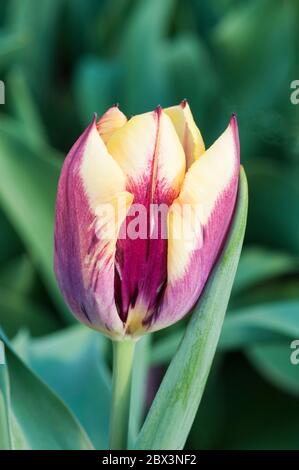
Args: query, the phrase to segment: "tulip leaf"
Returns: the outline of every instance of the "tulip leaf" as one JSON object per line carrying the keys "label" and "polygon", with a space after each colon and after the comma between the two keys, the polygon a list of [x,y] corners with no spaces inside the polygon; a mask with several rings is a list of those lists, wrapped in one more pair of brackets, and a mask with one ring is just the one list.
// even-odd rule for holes
{"label": "tulip leaf", "polygon": [[74,92],[76,99],[77,106],[81,120],[86,127],[89,124],[94,113],[96,112],[101,115],[111,106],[113,105],[114,97],[117,93],[115,91],[119,77],[119,70],[116,63],[100,60],[91,56],[91,57],[86,58],[79,63],[74,75]]}
{"label": "tulip leaf", "polygon": [[[218,415],[218,419],[222,419],[223,429],[222,436],[217,439],[217,449],[240,450],[261,450],[298,449],[298,424],[299,414],[298,399],[288,394],[283,393],[277,388],[272,386],[260,377],[242,356],[238,356],[235,360],[228,360],[222,371],[222,379],[225,384],[225,390],[223,394],[225,401],[225,417]],[[212,411],[217,414],[217,409]],[[298,365],[293,368],[298,369]]]}
{"label": "tulip leaf", "polygon": [[30,84],[40,96],[47,88],[51,82],[51,74],[53,62],[53,53],[55,33],[57,28],[56,22],[63,6],[63,2],[56,0],[44,0],[40,2],[33,0],[12,0],[8,3],[6,17],[6,26],[18,35],[24,35],[27,41],[27,45],[18,59],[17,64],[22,66]]}
{"label": "tulip leaf", "polygon": [[[291,347],[292,340],[299,338],[298,330],[299,325],[297,320],[297,332],[294,332],[289,338],[279,342],[254,346],[247,351],[247,356],[258,371],[269,381],[278,388],[283,390],[298,397],[299,395],[299,376],[298,353],[296,356],[296,361],[294,364],[291,360],[291,356],[294,351]],[[297,318],[298,316],[298,307],[297,309]]]}
{"label": "tulip leaf", "polygon": [[[271,166],[261,165],[257,165],[251,169],[248,175],[250,183],[250,197],[251,203],[249,211],[247,236],[250,243],[255,243],[259,242],[280,250],[285,250],[297,254],[299,253],[299,229],[298,206],[299,195],[298,178],[298,174],[287,170],[280,165],[271,164]],[[269,210],[269,207],[275,207],[275,210]]]}
{"label": "tulip leaf", "polygon": [[272,343],[278,339],[283,340],[289,337],[299,337],[299,323],[298,318],[299,304],[299,300],[289,301],[275,302],[258,305],[237,310],[232,312],[225,320],[220,339],[219,346],[224,350],[228,350],[241,348],[245,348],[254,344],[271,341]]}
{"label": "tulip leaf", "polygon": [[[299,304],[298,300],[286,300],[288,301],[271,302],[260,305],[255,305],[230,311],[225,319],[218,345],[218,349],[222,351],[245,349],[256,344],[283,341],[287,338],[291,338],[295,336],[299,338],[299,323],[298,318]],[[164,364],[171,360],[183,336],[183,331],[176,331],[170,336],[156,342],[151,353],[151,365]]]}
{"label": "tulip leaf", "polygon": [[22,134],[22,126],[10,119],[3,117],[0,133],[0,203],[7,216],[18,232],[28,249],[45,280],[50,293],[67,320],[72,320],[63,301],[54,276],[53,265],[53,225],[56,187],[59,175],[60,165],[52,153],[52,159],[49,158],[49,149],[45,149],[46,157],[42,149],[38,150],[32,148]]}
{"label": "tulip leaf", "polygon": [[12,421],[12,445],[13,449],[50,450],[92,450],[93,447],[84,431],[76,419],[65,405],[38,377],[24,363],[16,354],[4,335],[0,332],[0,338],[4,343],[6,347],[6,355],[8,371],[10,381]]}
{"label": "tulip leaf", "polygon": [[[211,39],[218,57],[217,61],[223,63],[223,75],[227,81],[227,89],[231,89],[232,94],[242,110],[253,112],[259,112],[267,106],[273,105],[278,98],[282,96],[282,88],[284,83],[289,80],[290,68],[292,64],[294,51],[296,26],[296,5],[292,2],[288,2],[283,9],[271,0],[253,0],[249,2],[240,2],[238,8],[231,8],[221,19],[213,30]],[[281,66],[273,78],[274,67],[278,62]]]}
{"label": "tulip leaf", "polygon": [[59,395],[70,409],[74,413],[94,444],[95,448],[102,449],[108,448],[110,401],[111,386],[110,381],[110,375],[105,360],[105,349],[107,342],[104,336],[81,325],[76,325],[59,332],[35,339],[19,334],[14,341],[14,346],[24,359],[26,363]]}
{"label": "tulip leaf", "polygon": [[1,208],[0,209],[0,256],[1,270],[2,270],[4,262],[6,262],[12,257],[19,255],[22,250],[22,245],[18,237],[16,232],[13,228],[11,224]]}
{"label": "tulip leaf", "polygon": [[178,330],[167,336],[155,342],[152,349],[151,356],[151,365],[165,364],[169,362],[172,358],[176,351],[182,339],[184,332],[183,330]]}
{"label": "tulip leaf", "polygon": [[294,257],[286,253],[278,251],[266,249],[259,247],[250,247],[243,250],[238,267],[232,293],[234,295],[247,289],[258,283],[293,271],[298,268],[299,263]]}
{"label": "tulip leaf", "polygon": [[[166,57],[164,52],[165,38],[169,24],[170,19],[175,6],[174,0],[152,0],[149,2],[146,0],[141,0],[136,6],[129,18],[124,33],[122,44],[120,50],[120,57],[121,63],[125,65],[125,72],[123,82],[123,87],[125,95],[125,102],[129,110],[134,113],[143,112],[151,107],[156,107],[159,103],[163,105],[170,102],[170,78],[167,69]],[[142,42],[142,48],[139,46]]]}
{"label": "tulip leaf", "polygon": [[28,328],[33,335],[45,334],[58,329],[60,325],[59,321],[53,316],[51,310],[27,296],[24,295],[18,292],[14,289],[4,288],[1,285],[0,290],[0,300],[1,322],[1,326],[7,335],[11,337],[15,335],[19,329],[21,325]]}
{"label": "tulip leaf", "polygon": [[26,39],[26,35],[12,32],[7,33],[0,32],[0,70],[5,67],[17,57],[20,53],[28,41]]}
{"label": "tulip leaf", "polygon": [[201,299],[195,307],[189,322],[183,339],[167,371],[151,407],[149,413],[138,437],[136,447],[140,449],[183,449],[200,403],[217,345],[233,282],[242,246],[246,223],[248,198],[247,193],[247,184],[245,174],[242,169],[240,179],[239,192],[236,210],[227,240],[219,260],[214,268]]}
{"label": "tulip leaf", "polygon": [[10,393],[9,386],[9,380],[6,362],[5,359],[5,348],[4,344],[0,339],[0,450],[11,450],[12,446],[11,425]]}
{"label": "tulip leaf", "polygon": [[262,283],[243,292],[241,295],[235,296],[230,304],[230,311],[243,311],[243,308],[251,307],[273,303],[274,304],[289,301],[298,301],[298,283],[299,277],[290,270],[288,273],[275,279]]}
{"label": "tulip leaf", "polygon": [[22,122],[24,127],[24,133],[32,144],[38,146],[45,145],[47,141],[46,132],[41,121],[41,119],[35,103],[23,70],[21,67],[14,67],[10,72],[8,78],[9,87],[8,89],[10,101],[12,102],[14,112],[20,122]]}

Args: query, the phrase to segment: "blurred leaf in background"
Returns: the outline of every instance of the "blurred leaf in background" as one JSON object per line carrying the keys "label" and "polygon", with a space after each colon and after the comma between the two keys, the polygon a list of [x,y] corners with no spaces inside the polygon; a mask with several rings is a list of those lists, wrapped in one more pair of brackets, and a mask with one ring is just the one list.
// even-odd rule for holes
{"label": "blurred leaf in background", "polygon": [[[6,85],[6,104],[0,107],[0,325],[10,339],[18,333],[15,345],[23,350],[24,359],[64,401],[97,448],[106,447],[108,414],[110,349],[94,334],[70,325],[73,321],[58,291],[52,267],[53,227],[56,187],[63,158],[72,144],[92,118],[94,111],[99,114],[116,101],[128,115],[150,110],[157,105],[168,106],[187,97],[208,146],[225,127],[232,112],[237,112],[241,139],[241,157],[249,180],[250,202],[246,241],[211,377],[187,444],[193,448],[299,448],[296,425],[298,411],[299,367],[290,364],[290,341],[299,337],[299,106],[292,105],[290,99],[290,83],[299,77],[299,6],[296,0],[103,0],[3,0],[0,4],[0,78]],[[156,335],[140,348],[145,371],[167,366],[178,345],[186,324],[186,320]],[[144,418],[145,404],[141,400],[131,425],[131,435],[136,436]],[[146,395],[141,367],[134,380],[141,396]],[[13,388],[15,371],[24,368],[12,354],[10,362]],[[94,394],[82,385],[82,377],[94,384]],[[17,381],[29,381],[29,372],[24,369]],[[90,401],[97,402],[98,411],[94,412]]]}

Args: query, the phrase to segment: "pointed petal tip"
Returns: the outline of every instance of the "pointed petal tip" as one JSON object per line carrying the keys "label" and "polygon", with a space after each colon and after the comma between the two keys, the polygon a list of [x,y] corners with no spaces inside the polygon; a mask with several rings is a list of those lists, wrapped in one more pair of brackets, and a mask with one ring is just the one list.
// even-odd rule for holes
{"label": "pointed petal tip", "polygon": [[238,156],[239,158],[240,152],[240,148],[239,135],[237,118],[236,113],[233,113],[230,120],[230,124],[229,125],[232,131],[236,148]]}
{"label": "pointed petal tip", "polygon": [[238,132],[238,126],[237,117],[236,113],[233,113],[230,119],[230,123],[229,123],[232,128],[234,132]]}
{"label": "pointed petal tip", "polygon": [[154,113],[157,114],[158,117],[160,117],[163,111],[163,109],[161,105],[160,104],[155,108]]}
{"label": "pointed petal tip", "polygon": [[186,98],[184,98],[181,102],[180,104],[183,109],[188,105],[188,102]]}
{"label": "pointed petal tip", "polygon": [[89,126],[87,126],[91,128],[97,125],[97,114],[98,113],[94,112],[93,117]]}

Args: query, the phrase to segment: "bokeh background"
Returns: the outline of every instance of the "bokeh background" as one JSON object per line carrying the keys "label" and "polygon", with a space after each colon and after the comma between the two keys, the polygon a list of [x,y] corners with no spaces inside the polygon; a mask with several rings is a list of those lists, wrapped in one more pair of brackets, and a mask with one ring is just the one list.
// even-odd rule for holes
{"label": "bokeh background", "polygon": [[[111,353],[109,343],[103,338],[75,323],[58,292],[52,266],[54,205],[58,177],[64,155],[95,113],[101,114],[116,101],[128,115],[147,111],[158,105],[169,106],[187,98],[207,144],[211,144],[227,124],[231,113],[237,112],[241,142],[241,158],[249,179],[250,205],[246,240],[218,350],[205,394],[186,446],[190,449],[299,449],[299,365],[292,365],[290,342],[299,338],[299,108],[290,102],[290,83],[299,77],[299,4],[296,0],[0,0],[0,78],[6,85],[6,104],[0,106],[0,324],[22,358],[64,401],[77,417],[97,447],[107,447]],[[145,340],[139,344],[138,363],[134,379],[136,412],[131,424],[131,434],[136,433],[163,373],[175,350],[184,327],[184,321]],[[27,383],[22,397],[16,394],[12,398],[17,416],[22,407],[34,406],[26,397],[31,393]]]}

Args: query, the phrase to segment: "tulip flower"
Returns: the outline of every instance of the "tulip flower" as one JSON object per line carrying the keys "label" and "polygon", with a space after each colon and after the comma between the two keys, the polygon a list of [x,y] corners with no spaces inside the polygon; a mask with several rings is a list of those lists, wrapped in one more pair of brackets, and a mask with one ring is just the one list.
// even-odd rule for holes
{"label": "tulip flower", "polygon": [[190,312],[200,296],[224,243],[235,207],[239,176],[239,142],[236,116],[232,117],[226,130],[207,150],[187,102],[183,101],[180,105],[164,109],[157,107],[154,111],[128,118],[115,106],[111,107],[97,123],[95,118],[73,146],[65,160],[58,185],[55,231],[55,270],[60,288],[71,310],[79,320],[93,329],[103,332],[114,340],[113,387],[110,442],[111,448],[126,448],[129,416],[130,390],[134,345],[136,339],[146,333],[166,327],[176,322]]}
{"label": "tulip flower", "polygon": [[[127,118],[115,105],[109,109],[97,123],[95,118],[74,145],[65,160],[60,177],[57,197],[55,235],[55,270],[60,288],[72,312],[83,323],[115,339],[127,337],[137,338],[146,333],[166,327],[178,321],[190,311],[199,298],[223,245],[235,206],[239,174],[239,142],[236,116],[232,117],[227,128],[219,138],[206,150],[201,134],[194,121],[188,103],[184,101],[179,105],[164,109],[160,107],[151,112]],[[134,221],[134,206],[143,207],[147,215],[143,225],[149,224],[142,237],[120,236],[120,232],[129,228]],[[163,220],[153,222],[150,213],[150,205],[165,207]],[[181,236],[175,236],[175,227],[184,226],[188,227]],[[104,216],[102,211],[109,206],[114,210]],[[113,228],[107,238],[108,227]],[[166,236],[161,233],[166,226]]]}

